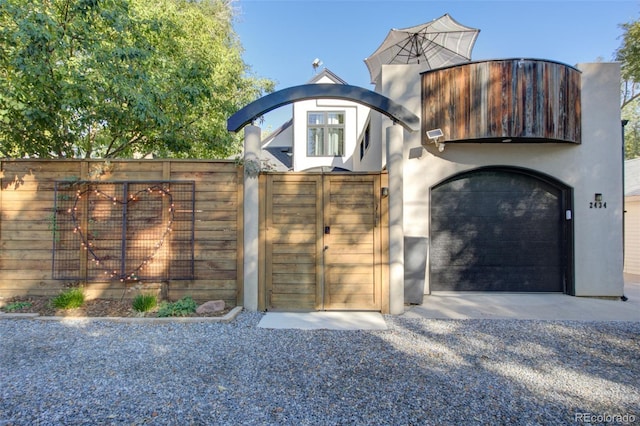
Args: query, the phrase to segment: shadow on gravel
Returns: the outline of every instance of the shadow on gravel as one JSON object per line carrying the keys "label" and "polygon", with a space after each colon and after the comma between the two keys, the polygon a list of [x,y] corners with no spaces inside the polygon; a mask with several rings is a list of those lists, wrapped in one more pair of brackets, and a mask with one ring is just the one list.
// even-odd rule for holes
{"label": "shadow on gravel", "polygon": [[297,424],[301,425],[516,424],[572,424],[577,413],[636,415],[640,398],[639,323],[589,323],[483,320],[464,321],[387,318],[388,331],[269,330],[256,327],[262,315],[245,312],[230,324],[121,324],[102,322],[65,324],[28,321],[0,321],[0,424],[211,424],[230,425]]}
{"label": "shadow on gravel", "polygon": [[[467,394],[469,403],[475,405],[486,400],[489,411],[498,416],[495,420],[523,423],[571,423],[581,420],[583,414],[622,416],[639,419],[640,414],[637,402],[640,397],[640,365],[638,361],[640,350],[640,324],[617,322],[570,322],[503,320],[406,320],[397,322],[410,336],[415,345],[424,351],[421,359],[440,359],[441,363],[427,363],[425,367],[435,373],[441,373],[464,379],[458,390]],[[483,409],[482,421],[487,421],[488,410]]]}

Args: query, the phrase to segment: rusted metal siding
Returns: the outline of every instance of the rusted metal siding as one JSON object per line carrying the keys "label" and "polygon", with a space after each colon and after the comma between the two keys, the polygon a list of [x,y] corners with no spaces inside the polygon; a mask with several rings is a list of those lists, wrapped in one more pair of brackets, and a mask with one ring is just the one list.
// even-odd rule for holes
{"label": "rusted metal siding", "polygon": [[439,128],[444,132],[443,142],[503,142],[509,139],[513,142],[560,142],[581,143],[581,102],[580,71],[564,64],[548,61],[515,59],[477,62],[424,72],[422,76],[422,126],[424,142],[429,142],[425,134],[427,130]]}

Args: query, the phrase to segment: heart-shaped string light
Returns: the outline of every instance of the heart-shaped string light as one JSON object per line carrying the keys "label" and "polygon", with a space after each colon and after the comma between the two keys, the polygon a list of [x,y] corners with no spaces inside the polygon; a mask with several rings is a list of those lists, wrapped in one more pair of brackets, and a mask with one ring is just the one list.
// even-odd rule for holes
{"label": "heart-shaped string light", "polygon": [[79,234],[81,241],[81,245],[88,253],[96,267],[100,267],[101,261],[104,265],[104,259],[101,259],[96,253],[93,243],[90,242],[78,223],[77,213],[78,209],[78,204],[82,197],[88,193],[93,193],[98,197],[111,201],[115,205],[119,204],[122,205],[137,201],[140,194],[148,193],[152,194],[156,191],[164,197],[167,196],[169,203],[169,217],[166,228],[151,254],[145,257],[137,267],[125,274],[121,274],[117,271],[109,270],[104,270],[105,275],[112,279],[119,278],[121,282],[132,280],[138,280],[139,273],[145,266],[149,265],[163,245],[168,234],[172,232],[172,226],[174,219],[175,208],[172,195],[169,189],[158,185],[153,185],[129,195],[129,200],[121,200],[98,189],[93,189],[89,186],[83,191],[77,190],[74,205],[67,211],[71,216],[74,228],[73,232]]}

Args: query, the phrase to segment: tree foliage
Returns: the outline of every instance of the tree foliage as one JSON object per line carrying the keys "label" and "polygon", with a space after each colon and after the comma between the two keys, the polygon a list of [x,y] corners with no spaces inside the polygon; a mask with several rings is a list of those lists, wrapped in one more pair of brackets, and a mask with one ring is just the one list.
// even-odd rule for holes
{"label": "tree foliage", "polygon": [[640,106],[637,101],[640,96],[640,22],[635,21],[620,25],[623,30],[622,42],[620,47],[616,52],[616,60],[621,62],[622,81],[621,92],[621,98],[622,118],[628,121],[625,127],[625,154],[626,158],[633,158],[640,157]]}
{"label": "tree foliage", "polygon": [[238,151],[239,137],[226,132],[226,121],[235,111],[273,88],[273,82],[252,76],[241,56],[242,50],[233,28],[233,9],[229,0],[0,0],[0,157],[93,157],[110,158],[152,154],[163,157],[225,157]]}
{"label": "tree foliage", "polygon": [[625,146],[625,158],[630,159],[640,157],[640,111],[638,107],[635,103],[633,103],[622,109],[622,116],[623,120],[627,120],[624,130]]}

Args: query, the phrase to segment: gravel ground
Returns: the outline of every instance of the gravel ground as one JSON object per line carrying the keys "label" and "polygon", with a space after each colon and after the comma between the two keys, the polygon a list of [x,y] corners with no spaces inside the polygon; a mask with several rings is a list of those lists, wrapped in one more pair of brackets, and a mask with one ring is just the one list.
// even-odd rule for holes
{"label": "gravel ground", "polygon": [[272,424],[323,425],[538,424],[623,423],[625,419],[640,422],[640,323],[489,320],[434,320],[387,317],[388,331],[328,331],[272,330],[257,328],[260,313],[242,313],[231,323],[124,324],[111,322],[0,320],[0,425],[150,424],[155,425],[268,425]]}

